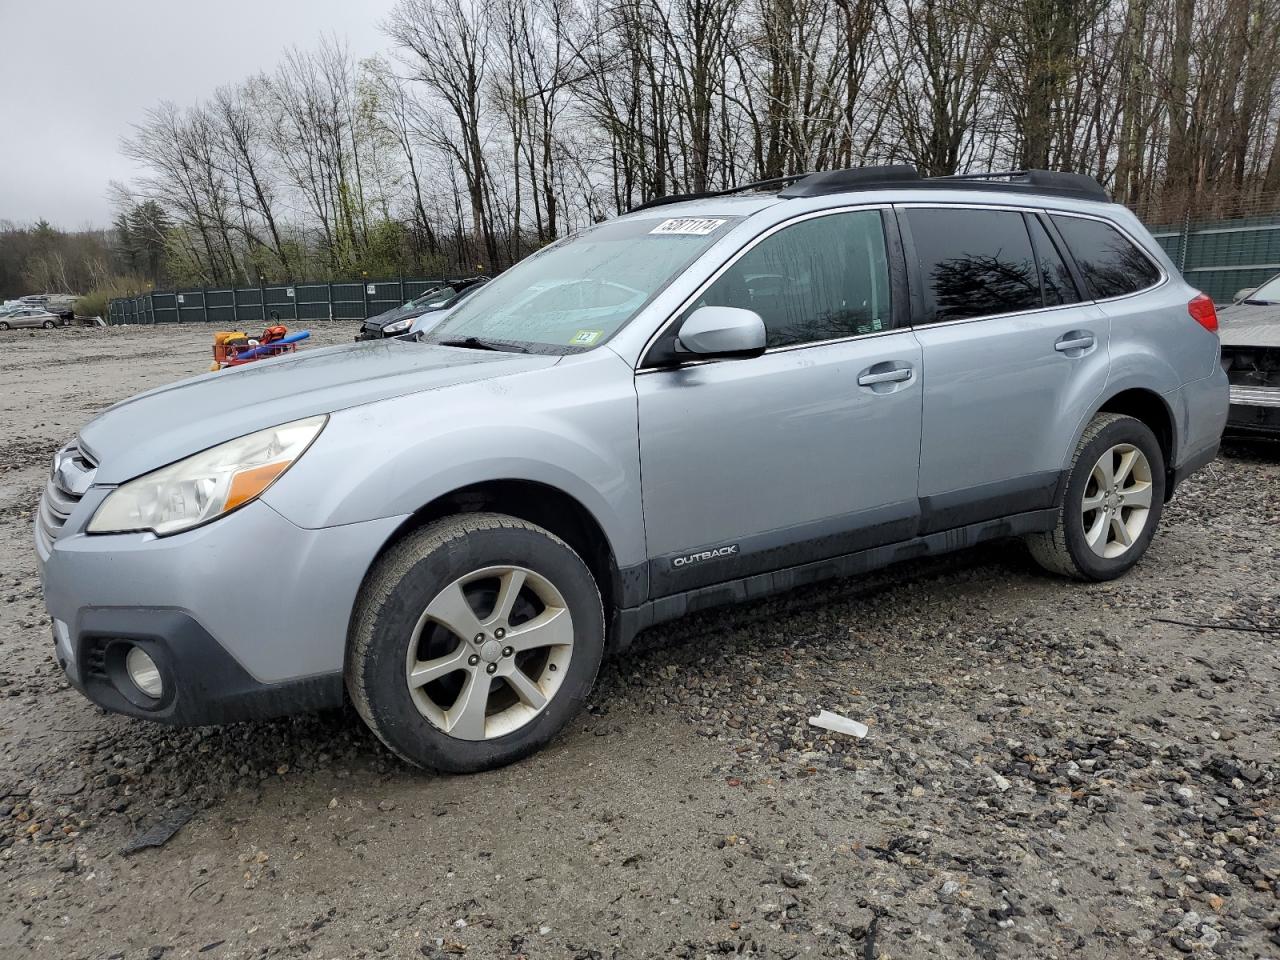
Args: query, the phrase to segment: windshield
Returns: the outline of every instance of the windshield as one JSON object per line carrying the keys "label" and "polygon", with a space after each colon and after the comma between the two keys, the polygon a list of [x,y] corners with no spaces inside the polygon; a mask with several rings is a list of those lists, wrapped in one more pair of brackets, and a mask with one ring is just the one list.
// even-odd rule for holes
{"label": "windshield", "polygon": [[457,289],[450,285],[433,288],[402,305],[402,309],[408,309],[417,307],[434,306],[444,303],[456,295]]}
{"label": "windshield", "polygon": [[1280,275],[1277,275],[1254,290],[1244,298],[1244,302],[1261,303],[1280,303]]}
{"label": "windshield", "polygon": [[425,337],[428,343],[473,342],[501,349],[505,344],[539,353],[570,353],[590,349],[604,342],[634,317],[640,309],[740,218],[654,218],[615,220],[596,225],[533,254],[468,297]]}

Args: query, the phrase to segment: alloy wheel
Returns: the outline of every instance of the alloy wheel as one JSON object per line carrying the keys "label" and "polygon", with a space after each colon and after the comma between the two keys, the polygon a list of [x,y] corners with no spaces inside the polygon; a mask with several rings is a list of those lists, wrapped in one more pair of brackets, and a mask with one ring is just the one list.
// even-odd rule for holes
{"label": "alloy wheel", "polygon": [[1150,463],[1142,451],[1132,444],[1120,442],[1105,451],[1091,470],[1082,499],[1081,510],[1086,542],[1094,553],[1104,558],[1113,559],[1126,553],[1140,537],[1146,527],[1152,502],[1152,479]]}
{"label": "alloy wheel", "polygon": [[458,578],[438,593],[419,617],[408,650],[404,675],[416,707],[427,720],[447,735],[464,740],[485,740],[508,735],[532,721],[549,703],[563,682],[573,651],[573,620],[561,592],[547,579],[524,566],[487,566]]}

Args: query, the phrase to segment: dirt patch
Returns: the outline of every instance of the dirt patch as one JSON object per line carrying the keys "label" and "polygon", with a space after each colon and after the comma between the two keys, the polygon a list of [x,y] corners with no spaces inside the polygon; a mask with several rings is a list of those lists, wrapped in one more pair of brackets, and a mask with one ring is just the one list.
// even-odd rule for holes
{"label": "dirt patch", "polygon": [[[1270,445],[1237,446],[1180,490],[1144,564],[1115,584],[1081,585],[1041,576],[1016,543],[1006,543],[671,624],[646,634],[632,654],[606,665],[590,707],[545,753],[483,777],[437,778],[404,768],[346,711],[231,727],[177,730],[103,714],[68,687],[53,659],[30,543],[30,513],[51,453],[95,410],[143,388],[204,371],[210,330],[56,331],[0,343],[0,377],[19,386],[0,397],[3,481],[25,505],[0,516],[0,955],[48,957],[514,957],[540,958],[751,957],[1256,957],[1280,955],[1276,785],[1280,722],[1280,495],[1280,452]],[[137,833],[187,808],[195,814],[163,848],[120,854]],[[806,718],[826,707],[869,724],[864,741],[811,729]],[[318,343],[346,341],[350,325],[317,326]]]}

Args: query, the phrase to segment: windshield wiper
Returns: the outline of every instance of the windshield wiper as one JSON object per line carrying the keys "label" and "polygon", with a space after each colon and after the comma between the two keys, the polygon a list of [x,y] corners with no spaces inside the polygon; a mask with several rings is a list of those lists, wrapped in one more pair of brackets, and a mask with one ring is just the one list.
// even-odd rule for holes
{"label": "windshield wiper", "polygon": [[1261,300],[1249,298],[1246,298],[1239,302],[1246,305],[1262,305],[1266,306],[1277,305],[1277,301],[1265,300]]}
{"label": "windshield wiper", "polygon": [[468,336],[464,338],[452,339],[438,341],[439,345],[504,352],[530,353],[528,349],[518,345],[502,342],[491,341],[472,336]]}

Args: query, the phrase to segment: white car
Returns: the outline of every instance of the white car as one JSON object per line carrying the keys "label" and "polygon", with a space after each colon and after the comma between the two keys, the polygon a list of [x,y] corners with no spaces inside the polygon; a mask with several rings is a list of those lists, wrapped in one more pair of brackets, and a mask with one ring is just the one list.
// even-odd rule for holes
{"label": "white car", "polygon": [[7,330],[22,327],[41,327],[50,329],[61,325],[62,321],[58,316],[40,308],[22,306],[12,310],[0,311],[0,330]]}

